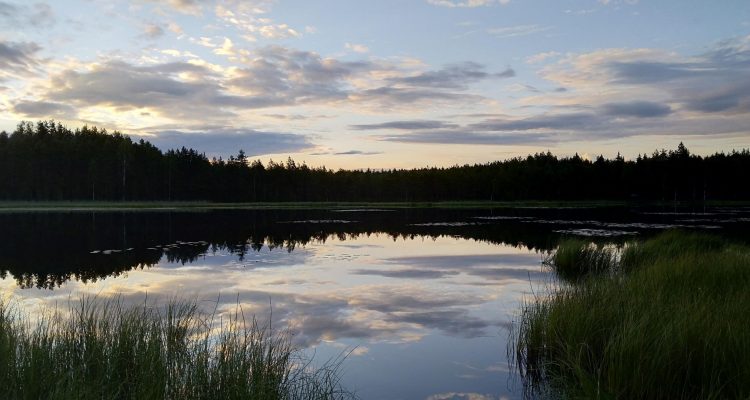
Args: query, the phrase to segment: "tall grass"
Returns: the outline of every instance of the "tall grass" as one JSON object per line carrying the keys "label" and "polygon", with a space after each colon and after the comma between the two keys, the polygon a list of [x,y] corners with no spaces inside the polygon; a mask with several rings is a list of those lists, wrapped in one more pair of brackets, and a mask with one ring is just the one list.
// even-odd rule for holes
{"label": "tall grass", "polygon": [[337,399],[354,397],[340,387],[338,371],[339,362],[329,363],[316,370],[311,369],[309,362],[292,347],[288,331],[274,331],[270,325],[261,325],[254,319],[246,320],[239,307],[227,320],[216,322],[212,316],[200,312],[196,302],[173,301],[163,307],[125,306],[119,299],[107,300],[86,298],[64,310],[48,310],[34,320],[9,301],[0,301],[0,389],[3,399]]}
{"label": "tall grass", "polygon": [[618,252],[611,246],[603,245],[580,239],[568,239],[559,244],[556,250],[549,255],[545,260],[545,264],[551,266],[560,277],[568,281],[576,281],[592,275],[598,274],[609,271],[613,272],[617,265],[618,257]]}
{"label": "tall grass", "polygon": [[711,399],[750,398],[750,247],[728,244],[715,236],[677,232],[668,232],[642,243],[634,242],[625,247],[618,266],[621,273],[591,276],[574,284],[564,284],[551,294],[525,304],[522,311],[514,350],[517,364],[521,372],[527,397],[600,398],[626,399],[639,398]]}

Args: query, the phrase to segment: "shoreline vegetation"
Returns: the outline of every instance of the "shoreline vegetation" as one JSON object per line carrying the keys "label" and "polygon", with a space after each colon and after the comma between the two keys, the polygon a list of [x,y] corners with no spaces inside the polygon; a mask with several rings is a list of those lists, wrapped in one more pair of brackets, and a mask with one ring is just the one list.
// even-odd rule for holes
{"label": "shoreline vegetation", "polygon": [[201,312],[196,301],[173,300],[164,306],[126,305],[120,298],[102,299],[94,297],[84,297],[76,302],[72,300],[67,309],[45,309],[36,317],[32,317],[11,300],[0,300],[0,385],[5,399],[217,399],[352,399],[356,397],[342,388],[338,379],[343,358],[336,359],[317,368],[291,344],[291,333],[286,330],[277,330],[252,318],[245,319],[239,304],[227,319]]}
{"label": "shoreline vegetation", "polygon": [[203,201],[0,201],[0,212],[21,211],[108,211],[150,210],[159,211],[178,210],[285,209],[328,209],[333,210],[340,209],[403,208],[443,208],[447,209],[490,208],[595,208],[618,207],[698,207],[734,206],[745,207],[750,206],[750,201],[739,200],[735,201],[710,200],[705,202],[673,201],[632,202],[626,201],[584,201],[580,200],[562,201],[446,201],[424,202],[294,202],[290,201],[268,202],[249,202],[231,203]]}
{"label": "shoreline vegetation", "polygon": [[667,231],[651,239],[629,242],[622,246],[605,246],[575,239],[562,242],[547,262],[564,279],[546,295],[539,295],[522,306],[514,341],[509,342],[509,351],[520,373],[526,397],[621,399],[644,398],[714,399],[750,397],[750,293],[750,247],[726,241],[718,236],[676,231]]}

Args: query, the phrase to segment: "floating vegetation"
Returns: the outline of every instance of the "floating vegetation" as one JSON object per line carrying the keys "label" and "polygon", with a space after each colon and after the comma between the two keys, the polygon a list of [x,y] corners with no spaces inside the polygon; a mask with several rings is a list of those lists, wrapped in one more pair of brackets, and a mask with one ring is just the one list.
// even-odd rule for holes
{"label": "floating vegetation", "polygon": [[678,224],[674,223],[670,224],[645,222],[607,222],[592,220],[529,220],[521,222],[529,222],[533,223],[557,225],[576,226],[589,226],[603,228],[625,229],[629,228],[634,229],[639,229],[643,230],[648,229],[664,230],[671,229],[720,229],[722,226],[715,225],[693,224]]}
{"label": "floating vegetation", "polygon": [[452,227],[471,226],[486,225],[486,223],[468,222],[436,222],[432,223],[422,223],[410,224],[410,226],[435,227]]}
{"label": "floating vegetation", "polygon": [[622,236],[637,235],[639,232],[629,231],[614,230],[600,229],[589,229],[583,228],[581,229],[577,229],[555,230],[553,232],[562,234],[579,236],[592,237],[615,237]]}

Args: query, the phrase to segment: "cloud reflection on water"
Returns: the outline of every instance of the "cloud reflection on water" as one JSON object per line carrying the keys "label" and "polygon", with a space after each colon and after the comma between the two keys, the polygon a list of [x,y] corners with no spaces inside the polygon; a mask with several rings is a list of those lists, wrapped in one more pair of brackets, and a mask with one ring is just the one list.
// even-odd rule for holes
{"label": "cloud reflection on water", "polygon": [[[157,304],[175,297],[198,298],[205,310],[217,309],[219,316],[233,312],[238,304],[247,315],[255,315],[259,321],[271,321],[275,327],[291,327],[295,344],[304,348],[359,346],[367,349],[356,353],[366,359],[378,360],[383,346],[406,346],[403,352],[418,351],[411,345],[421,342],[427,337],[446,337],[461,341],[487,337],[497,342],[491,365],[503,365],[504,356],[503,340],[510,316],[507,311],[513,309],[522,291],[528,288],[529,282],[546,278],[539,266],[539,255],[525,250],[462,239],[444,237],[433,240],[407,239],[394,242],[391,237],[374,235],[308,244],[291,251],[263,248],[256,252],[248,252],[241,261],[232,253],[221,251],[196,257],[190,262],[162,259],[154,268],[131,270],[119,276],[93,282],[69,281],[56,290],[19,289],[10,278],[0,282],[5,291],[12,291],[33,308],[75,300],[81,293],[92,293],[102,297],[118,295],[124,303],[143,304],[145,296]],[[508,372],[492,370],[479,374],[483,378]],[[452,368],[453,379],[465,380],[466,371],[459,373]],[[476,286],[477,281],[492,286]],[[438,354],[442,349],[430,349]]]}

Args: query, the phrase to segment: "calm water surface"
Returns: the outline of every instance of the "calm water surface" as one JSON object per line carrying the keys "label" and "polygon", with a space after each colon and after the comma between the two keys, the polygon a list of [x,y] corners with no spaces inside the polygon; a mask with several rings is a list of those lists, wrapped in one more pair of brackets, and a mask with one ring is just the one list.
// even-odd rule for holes
{"label": "calm water surface", "polygon": [[506,210],[403,210],[124,212],[0,213],[0,286],[5,294],[12,293],[32,310],[41,305],[64,303],[85,293],[122,296],[125,301],[143,302],[145,297],[165,300],[175,296],[200,299],[207,308],[230,313],[239,301],[246,313],[253,313],[279,327],[291,326],[296,344],[308,350],[319,363],[350,351],[343,365],[343,384],[364,399],[479,399],[521,398],[521,389],[505,355],[511,324],[524,297],[547,288],[556,279],[540,262],[563,235],[584,235],[596,240],[618,242],[637,236],[647,236],[670,227],[705,230],[742,239],[750,223],[750,210],[743,208],[721,208],[705,210],[561,209],[524,209]]}

